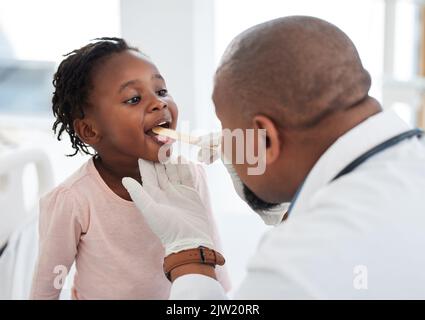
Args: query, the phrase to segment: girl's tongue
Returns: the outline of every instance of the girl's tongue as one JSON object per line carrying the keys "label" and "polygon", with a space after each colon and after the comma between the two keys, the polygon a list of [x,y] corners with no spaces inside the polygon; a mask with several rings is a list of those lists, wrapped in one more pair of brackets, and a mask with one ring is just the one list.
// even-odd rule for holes
{"label": "girl's tongue", "polygon": [[155,135],[153,138],[158,142],[164,144],[170,144],[174,142],[174,140],[168,137],[163,136],[159,135]]}
{"label": "girl's tongue", "polygon": [[153,140],[159,144],[172,144],[174,141],[174,139],[159,135],[155,133],[151,130],[150,130],[145,133],[153,139]]}

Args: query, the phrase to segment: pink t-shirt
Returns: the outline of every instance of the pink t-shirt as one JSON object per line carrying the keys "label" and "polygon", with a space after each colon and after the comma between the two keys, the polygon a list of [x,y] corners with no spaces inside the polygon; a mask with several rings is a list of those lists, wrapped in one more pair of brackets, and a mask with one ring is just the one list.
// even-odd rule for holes
{"label": "pink t-shirt", "polygon": [[[39,231],[40,237],[38,262],[35,270],[31,295],[31,299],[58,299],[61,290],[58,275],[63,269],[69,270],[75,259],[77,271],[74,280],[74,298],[81,299],[168,299],[171,284],[164,275],[162,267],[164,250],[160,241],[149,228],[142,215],[131,201],[124,200],[113,192],[102,179],[94,165],[92,158],[74,174],[40,200],[40,212]],[[222,267],[217,267],[217,277],[227,291],[230,286],[226,270]],[[201,167],[197,166],[200,171],[199,177],[205,180],[205,175]],[[199,190],[204,197],[208,197],[208,190]],[[216,233],[214,239],[218,249],[220,244]]]}

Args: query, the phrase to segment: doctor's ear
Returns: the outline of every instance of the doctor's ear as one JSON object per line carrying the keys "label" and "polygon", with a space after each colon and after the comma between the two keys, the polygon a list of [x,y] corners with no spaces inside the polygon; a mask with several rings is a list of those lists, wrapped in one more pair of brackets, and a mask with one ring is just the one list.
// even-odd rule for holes
{"label": "doctor's ear", "polygon": [[98,143],[100,141],[101,137],[98,130],[97,129],[94,122],[88,118],[83,118],[81,119],[75,119],[73,123],[74,129],[75,132],[80,139],[81,140],[85,143],[90,145],[94,145]]}
{"label": "doctor's ear", "polygon": [[271,119],[266,116],[262,115],[256,115],[253,119],[255,129],[265,129],[265,133],[266,135],[265,139],[266,145],[265,147],[266,151],[266,164],[270,164],[276,161],[279,157],[281,150],[281,143],[278,129],[275,124]]}

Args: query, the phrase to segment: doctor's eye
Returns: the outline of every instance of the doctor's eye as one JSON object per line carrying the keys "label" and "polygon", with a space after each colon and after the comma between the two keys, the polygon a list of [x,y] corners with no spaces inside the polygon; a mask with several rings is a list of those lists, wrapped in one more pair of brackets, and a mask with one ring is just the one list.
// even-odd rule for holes
{"label": "doctor's eye", "polygon": [[138,104],[141,100],[141,96],[135,96],[123,102],[126,104],[134,105]]}
{"label": "doctor's eye", "polygon": [[158,91],[157,90],[157,94],[162,97],[167,96],[168,92],[168,90],[166,89],[162,89]]}

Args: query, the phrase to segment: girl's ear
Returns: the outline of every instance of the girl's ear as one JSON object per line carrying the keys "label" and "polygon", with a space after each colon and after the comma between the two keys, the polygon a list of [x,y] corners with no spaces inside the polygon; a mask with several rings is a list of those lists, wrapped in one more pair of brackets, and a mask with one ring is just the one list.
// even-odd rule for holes
{"label": "girl's ear", "polygon": [[266,153],[266,164],[270,164],[274,162],[279,158],[281,151],[281,143],[278,129],[272,120],[266,116],[262,115],[256,115],[253,119],[254,124],[254,128],[259,129],[265,129],[266,141],[265,151]]}
{"label": "girl's ear", "polygon": [[91,120],[89,118],[85,117],[86,118],[79,119],[75,119],[73,123],[74,129],[75,132],[80,139],[81,140],[85,143],[92,146],[97,144],[100,141],[101,137],[98,130],[97,129],[95,123]]}

